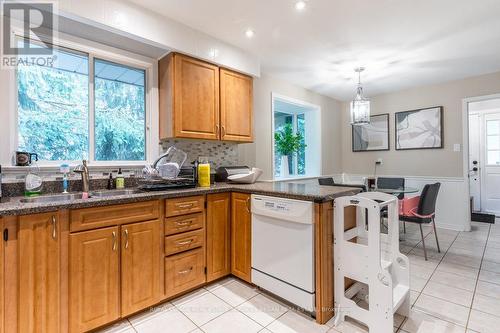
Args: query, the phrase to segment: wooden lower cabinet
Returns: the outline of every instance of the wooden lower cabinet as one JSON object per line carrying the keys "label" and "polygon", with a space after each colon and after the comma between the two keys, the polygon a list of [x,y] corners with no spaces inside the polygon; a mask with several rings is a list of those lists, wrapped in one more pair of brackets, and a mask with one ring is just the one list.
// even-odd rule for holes
{"label": "wooden lower cabinet", "polygon": [[119,228],[118,226],[101,229],[70,234],[69,248],[69,318],[70,332],[84,332],[98,327],[120,318],[120,276],[119,263],[120,259]]}
{"label": "wooden lower cabinet", "polygon": [[172,296],[206,283],[205,272],[205,255],[204,248],[199,248],[171,256],[165,258],[165,285],[166,297]]}
{"label": "wooden lower cabinet", "polygon": [[207,195],[207,239],[206,243],[207,255],[207,283],[230,274],[231,272],[231,253],[230,242],[231,238],[230,229],[230,223],[231,219],[230,212],[231,198],[229,193],[223,193],[219,194],[213,194]]}
{"label": "wooden lower cabinet", "polygon": [[2,268],[0,274],[1,285],[9,288],[1,289],[2,303],[0,332],[58,332],[62,330],[62,308],[61,304],[64,297],[61,290],[62,262],[62,250],[61,227],[68,229],[67,216],[63,211],[39,214],[27,215],[18,217],[14,216],[0,219],[3,231],[8,230],[8,241],[3,240],[0,249],[2,260]]}
{"label": "wooden lower cabinet", "polygon": [[121,279],[122,283],[121,288],[121,315],[124,317],[155,304],[161,300],[163,293],[163,287],[161,282],[162,250],[162,241],[163,233],[161,229],[162,223],[158,220],[145,222],[124,225],[121,228]]}
{"label": "wooden lower cabinet", "polygon": [[241,193],[232,193],[231,196],[231,273],[243,280],[251,283],[251,230],[250,195]]}
{"label": "wooden lower cabinet", "polygon": [[61,250],[59,213],[53,212],[19,217],[18,241],[19,247],[19,261],[18,265],[19,283],[18,328],[19,332],[60,332],[60,285],[61,267],[60,256]]}

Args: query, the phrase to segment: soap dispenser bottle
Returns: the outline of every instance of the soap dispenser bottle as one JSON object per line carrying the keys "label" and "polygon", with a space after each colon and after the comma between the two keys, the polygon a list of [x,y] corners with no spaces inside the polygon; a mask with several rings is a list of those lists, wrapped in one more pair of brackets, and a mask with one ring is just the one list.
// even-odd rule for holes
{"label": "soap dispenser bottle", "polygon": [[116,189],[124,189],[125,187],[125,181],[124,177],[122,173],[122,169],[120,167],[117,175],[116,178]]}
{"label": "soap dispenser bottle", "polygon": [[25,196],[29,197],[32,196],[37,196],[41,194],[43,182],[42,178],[39,174],[40,170],[37,163],[35,162],[33,167],[33,165],[28,168],[30,168],[27,175],[26,174],[25,183]]}
{"label": "soap dispenser bottle", "polygon": [[207,157],[199,157],[198,170],[197,169],[198,179],[198,185],[201,187],[210,187],[210,165]]}

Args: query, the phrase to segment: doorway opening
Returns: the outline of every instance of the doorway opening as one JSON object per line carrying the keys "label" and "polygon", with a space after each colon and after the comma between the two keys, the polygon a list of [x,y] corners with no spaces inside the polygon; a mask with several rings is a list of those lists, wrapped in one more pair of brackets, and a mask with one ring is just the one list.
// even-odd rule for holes
{"label": "doorway opening", "polygon": [[468,133],[469,149],[468,163],[469,187],[472,213],[478,213],[491,214],[496,216],[500,216],[500,97],[497,97],[468,102]]}

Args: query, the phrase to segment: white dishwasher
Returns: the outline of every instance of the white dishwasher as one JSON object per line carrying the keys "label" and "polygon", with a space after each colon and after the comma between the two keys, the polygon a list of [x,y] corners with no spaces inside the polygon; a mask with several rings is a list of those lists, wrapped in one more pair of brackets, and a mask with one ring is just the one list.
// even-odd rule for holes
{"label": "white dishwasher", "polygon": [[257,195],[252,195],[251,209],[252,215],[252,283],[310,312],[314,312],[315,300],[314,255],[314,230],[313,203],[309,202]]}

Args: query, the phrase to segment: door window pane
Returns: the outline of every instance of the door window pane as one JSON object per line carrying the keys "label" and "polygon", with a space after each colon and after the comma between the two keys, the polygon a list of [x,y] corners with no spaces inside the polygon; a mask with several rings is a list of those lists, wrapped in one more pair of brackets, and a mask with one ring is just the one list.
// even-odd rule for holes
{"label": "door window pane", "polygon": [[500,136],[496,135],[491,135],[487,136],[487,150],[500,150]]}
{"label": "door window pane", "polygon": [[500,151],[488,151],[487,155],[488,157],[488,165],[500,165]]}
{"label": "door window pane", "polygon": [[102,60],[96,59],[94,68],[95,78],[95,159],[99,161],[136,161],[145,160],[146,156],[145,125],[146,121],[145,104],[145,70],[138,69]]}
{"label": "door window pane", "polygon": [[85,54],[61,48],[53,49],[55,60],[52,67],[19,63],[17,70],[18,106],[18,149],[23,151],[36,152],[41,160],[79,160],[88,158],[88,116],[89,112],[88,97],[88,56]]}
{"label": "door window pane", "polygon": [[487,123],[487,135],[499,135],[500,133],[500,121],[498,120],[488,120]]}

